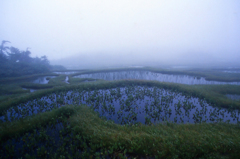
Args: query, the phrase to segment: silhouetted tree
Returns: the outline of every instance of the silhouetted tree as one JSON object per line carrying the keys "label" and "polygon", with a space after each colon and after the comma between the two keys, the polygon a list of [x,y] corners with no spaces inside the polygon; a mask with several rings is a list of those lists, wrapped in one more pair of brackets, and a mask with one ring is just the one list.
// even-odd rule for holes
{"label": "silhouetted tree", "polygon": [[19,61],[21,57],[21,53],[19,49],[14,47],[11,47],[10,49],[10,53],[8,53],[8,59],[12,62],[18,62]]}
{"label": "silhouetted tree", "polygon": [[0,77],[10,77],[26,75],[44,73],[49,72],[52,68],[46,55],[40,57],[42,58],[36,57],[34,58],[30,57],[31,52],[30,52],[28,47],[25,51],[22,51],[15,47],[8,47],[4,45],[10,41],[7,41],[3,40],[0,47]]}
{"label": "silhouetted tree", "polygon": [[46,57],[45,55],[41,57],[41,60],[43,64],[48,65],[49,65],[49,60],[48,62],[47,55]]}
{"label": "silhouetted tree", "polygon": [[8,49],[9,51],[9,47],[4,45],[7,43],[11,43],[9,41],[3,40],[0,46],[0,63],[8,61],[7,60],[7,56],[6,55]]}

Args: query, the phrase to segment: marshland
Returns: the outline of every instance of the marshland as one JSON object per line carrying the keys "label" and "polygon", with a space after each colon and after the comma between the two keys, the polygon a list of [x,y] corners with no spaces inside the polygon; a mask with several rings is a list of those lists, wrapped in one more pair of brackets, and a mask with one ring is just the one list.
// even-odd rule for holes
{"label": "marshland", "polygon": [[236,0],[226,1],[222,0],[170,1],[157,0],[147,1],[143,0],[121,1],[72,0],[54,1],[14,1],[1,0],[0,5],[1,17],[0,34],[1,39],[0,48],[0,158],[28,159],[33,158],[106,159],[144,159],[166,158],[173,159],[206,159],[238,159],[240,155],[240,44],[240,3]]}
{"label": "marshland", "polygon": [[[182,84],[172,81],[162,82],[152,78],[146,79],[148,73],[151,77],[156,72],[166,75],[183,75],[198,79],[210,77],[200,71],[170,71],[166,72],[162,69],[150,68],[122,68],[121,69],[81,70],[64,70],[60,73],[51,72],[52,76],[39,75],[23,76],[17,78],[13,77],[1,80],[5,87],[1,87],[1,105],[0,109],[1,135],[1,158],[40,157],[57,158],[63,155],[69,158],[127,158],[145,157],[152,158],[172,158],[177,155],[179,158],[234,157],[238,155],[239,145],[240,103],[237,97],[240,95],[240,85],[232,84],[232,80],[219,84]],[[104,80],[106,73],[111,73],[120,75],[122,79]],[[213,81],[220,81],[230,74],[223,73],[214,77]],[[133,77],[141,72],[145,75],[143,79],[128,78],[131,72]],[[42,78],[49,82],[44,84],[34,82]],[[218,71],[212,70],[207,70],[214,73]],[[88,75],[94,76],[88,79]],[[65,82],[68,76],[68,83]]]}

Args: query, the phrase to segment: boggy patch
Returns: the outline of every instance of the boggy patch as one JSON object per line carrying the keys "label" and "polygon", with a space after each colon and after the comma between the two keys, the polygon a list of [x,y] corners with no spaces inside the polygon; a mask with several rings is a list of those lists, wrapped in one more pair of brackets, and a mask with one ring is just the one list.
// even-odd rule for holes
{"label": "boggy patch", "polygon": [[17,107],[11,108],[6,111],[5,115],[0,117],[1,121],[11,121],[20,119],[29,116],[54,109],[54,108],[58,108],[67,104],[74,104],[78,105],[85,104],[89,106],[97,112],[98,112],[100,116],[104,117],[109,120],[112,120],[116,123],[124,125],[125,124],[131,125],[140,123],[145,124],[160,123],[164,122],[185,123],[225,122],[232,123],[239,123],[240,112],[236,110],[229,111],[225,109],[211,107],[207,102],[201,99],[185,95],[181,93],[155,87],[129,86],[127,87],[121,87],[109,89],[103,89],[91,91],[82,90],[64,91],[56,93],[18,105]]}

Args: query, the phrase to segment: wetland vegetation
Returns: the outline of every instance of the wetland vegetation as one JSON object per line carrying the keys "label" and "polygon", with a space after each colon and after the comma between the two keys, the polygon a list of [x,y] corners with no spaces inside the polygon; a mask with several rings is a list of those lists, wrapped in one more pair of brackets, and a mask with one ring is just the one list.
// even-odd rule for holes
{"label": "wetland vegetation", "polygon": [[1,23],[0,34],[3,39],[11,39],[0,41],[0,159],[178,159],[240,159],[240,28],[240,0],[142,0],[107,0],[103,2],[98,0],[64,0],[60,1],[54,0],[37,1],[33,0],[0,0]]}
{"label": "wetland vegetation", "polygon": [[[2,79],[5,86],[1,88],[0,113],[0,119],[1,158],[59,158],[63,157],[68,158],[178,158],[235,158],[239,155],[240,149],[240,136],[239,138],[240,124],[239,120],[240,114],[240,104],[239,100],[233,100],[228,98],[229,95],[240,95],[240,85],[193,85],[172,83],[147,80],[128,79],[112,81],[108,81],[86,77],[82,78],[75,78],[74,76],[98,71],[76,70],[71,73],[52,73],[56,78],[49,78],[47,84],[32,83],[33,79],[37,80],[40,76],[45,77],[48,75],[38,75],[26,76],[15,78]],[[99,70],[99,72],[110,72],[113,70]],[[37,90],[30,94],[31,89]],[[146,67],[141,69],[146,72]],[[130,71],[125,68],[125,72]],[[194,73],[200,75],[200,72]],[[9,91],[4,92],[4,89]]]}
{"label": "wetland vegetation", "polygon": [[120,71],[116,72],[107,72],[95,73],[83,74],[75,76],[73,77],[80,78],[90,78],[94,79],[113,80],[131,79],[150,80],[155,80],[161,82],[165,82],[176,83],[192,85],[208,84],[227,84],[240,85],[240,82],[231,82],[213,81],[209,81],[202,77],[197,77],[186,75],[166,74],[158,73],[147,71]]}

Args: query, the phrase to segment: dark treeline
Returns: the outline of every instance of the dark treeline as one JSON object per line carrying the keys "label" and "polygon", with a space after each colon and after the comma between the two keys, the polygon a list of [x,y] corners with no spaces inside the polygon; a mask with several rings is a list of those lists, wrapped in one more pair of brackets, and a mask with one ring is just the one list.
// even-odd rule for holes
{"label": "dark treeline", "polygon": [[34,57],[36,58],[30,57],[31,53],[28,48],[26,50],[22,51],[15,47],[10,47],[6,46],[6,43],[11,43],[8,41],[3,40],[0,47],[0,77],[13,77],[25,75],[37,74],[50,72],[51,69],[55,69],[58,68],[63,69],[63,67],[61,66],[51,66],[49,62],[49,61],[45,55],[40,57]]}

